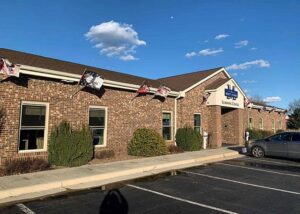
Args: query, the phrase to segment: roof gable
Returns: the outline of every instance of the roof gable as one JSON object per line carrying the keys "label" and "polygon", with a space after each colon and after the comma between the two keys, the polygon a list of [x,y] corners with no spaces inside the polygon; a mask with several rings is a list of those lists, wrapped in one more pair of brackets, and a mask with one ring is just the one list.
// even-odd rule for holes
{"label": "roof gable", "polygon": [[196,84],[200,81],[203,80],[208,77],[220,70],[223,67],[219,67],[219,68],[210,69],[208,70],[200,71],[173,76],[164,78],[156,79],[159,81],[169,86],[175,90],[179,91],[183,91]]}

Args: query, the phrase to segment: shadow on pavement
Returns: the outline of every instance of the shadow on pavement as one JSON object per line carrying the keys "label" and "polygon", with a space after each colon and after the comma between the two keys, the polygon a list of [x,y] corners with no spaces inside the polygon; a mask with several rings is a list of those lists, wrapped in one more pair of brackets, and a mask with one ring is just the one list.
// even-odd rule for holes
{"label": "shadow on pavement", "polygon": [[122,214],[127,214],[128,212],[128,202],[118,189],[114,189],[109,191],[103,200],[101,205],[99,211],[100,214],[115,214],[113,213]]}

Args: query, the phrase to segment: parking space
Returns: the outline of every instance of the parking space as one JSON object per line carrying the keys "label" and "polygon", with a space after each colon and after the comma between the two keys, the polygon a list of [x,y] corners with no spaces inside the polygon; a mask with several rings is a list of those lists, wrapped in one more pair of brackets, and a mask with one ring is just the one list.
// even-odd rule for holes
{"label": "parking space", "polygon": [[199,167],[181,170],[174,176],[160,176],[153,179],[146,179],[128,184],[124,184],[119,188],[108,191],[102,191],[99,189],[95,189],[82,192],[48,198],[11,206],[0,209],[0,213],[88,213],[199,213],[300,213],[300,161],[270,158],[256,159],[249,157],[245,157],[237,159],[230,160]]}

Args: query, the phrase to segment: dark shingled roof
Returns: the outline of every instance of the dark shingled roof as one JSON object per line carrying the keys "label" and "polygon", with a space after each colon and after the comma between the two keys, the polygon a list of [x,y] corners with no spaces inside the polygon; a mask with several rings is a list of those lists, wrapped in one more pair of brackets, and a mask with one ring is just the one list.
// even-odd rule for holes
{"label": "dark shingled roof", "polygon": [[214,73],[222,68],[223,67],[220,67],[216,68],[208,70],[200,71],[189,73],[173,76],[164,78],[156,79],[159,81],[172,88],[173,88],[178,91],[182,91],[197,83],[198,82]]}
{"label": "dark shingled roof", "polygon": [[212,83],[205,87],[207,88],[204,89],[209,90],[213,90],[218,88],[230,80],[231,79],[218,79],[216,80]]}
{"label": "dark shingled roof", "polygon": [[172,90],[179,91],[185,90],[194,84],[205,78],[222,68],[222,67],[212,69],[208,70],[200,71],[178,75],[159,79],[155,80],[123,73],[108,70],[90,66],[56,59],[45,57],[23,52],[8,49],[0,48],[0,57],[9,59],[12,63],[25,65],[48,69],[60,71],[68,73],[77,74],[81,75],[85,69],[98,73],[105,79],[124,83],[128,83],[137,85],[141,85],[145,81],[153,87],[158,87],[163,84],[171,88]]}
{"label": "dark shingled roof", "polygon": [[[36,55],[22,52],[18,51],[0,48],[0,57],[6,58],[13,63],[17,64],[21,64],[31,66],[60,71],[68,73],[78,74],[81,75],[85,68],[90,71],[93,71],[100,74],[104,79],[126,83],[141,85],[145,81],[153,87],[158,87],[162,84],[158,81],[149,79],[142,77],[136,76],[118,72],[103,69],[76,63],[64,61],[46,57]],[[172,87],[171,89],[175,90]]]}

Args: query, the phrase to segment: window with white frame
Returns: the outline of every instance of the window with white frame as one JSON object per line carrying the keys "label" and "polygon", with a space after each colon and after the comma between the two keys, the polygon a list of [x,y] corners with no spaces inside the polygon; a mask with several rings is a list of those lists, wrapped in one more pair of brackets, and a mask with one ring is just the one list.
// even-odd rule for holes
{"label": "window with white frame", "polygon": [[249,117],[248,122],[248,127],[249,129],[253,129],[254,128],[253,125],[253,118],[251,117]]}
{"label": "window with white frame", "polygon": [[264,128],[263,118],[260,118],[259,121],[259,127],[262,131]]}
{"label": "window with white frame", "polygon": [[198,114],[194,114],[194,130],[199,133],[203,132],[202,131],[202,127],[201,114],[197,113]]}
{"label": "window with white frame", "polygon": [[94,107],[90,107],[89,112],[89,126],[92,133],[93,139],[93,145],[98,146],[105,146],[106,144],[106,118],[107,112],[106,108]]}
{"label": "window with white frame", "polygon": [[282,129],[282,121],[280,120],[278,120],[278,126],[281,131]]}
{"label": "window with white frame", "polygon": [[172,140],[172,116],[170,112],[163,112],[162,123],[162,131],[163,139],[166,140]]}
{"label": "window with white frame", "polygon": [[19,141],[19,151],[34,150],[42,150],[46,148],[47,134],[47,120],[48,104],[43,103],[25,102],[21,106],[20,126]]}
{"label": "window with white frame", "polygon": [[275,126],[275,121],[276,120],[272,119],[272,129],[274,133],[276,131]]}

